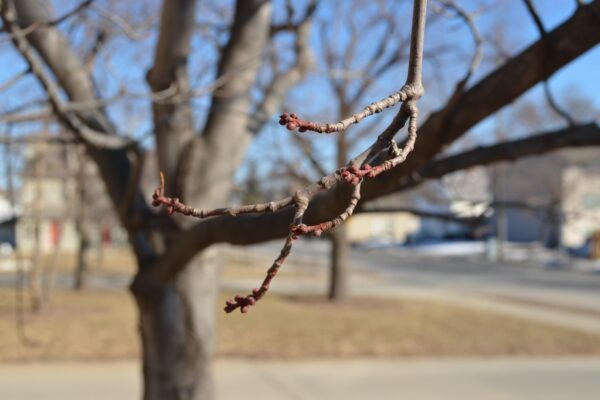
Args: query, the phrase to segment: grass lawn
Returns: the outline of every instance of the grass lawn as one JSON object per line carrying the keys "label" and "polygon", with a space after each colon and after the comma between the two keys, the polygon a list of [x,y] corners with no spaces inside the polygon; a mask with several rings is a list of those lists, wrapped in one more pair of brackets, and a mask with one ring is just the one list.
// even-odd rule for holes
{"label": "grass lawn", "polygon": [[[226,315],[221,310],[226,294],[218,304],[218,355],[224,357],[284,358],[339,357],[489,356],[494,355],[573,355],[600,354],[600,337],[554,326],[440,303],[413,299],[391,300],[360,298],[341,305],[331,304],[319,298],[290,297],[270,294],[246,315],[238,314]],[[135,306],[130,296],[124,291],[88,291],[81,293],[57,290],[50,310],[38,316],[27,313],[25,331],[32,344],[21,344],[16,335],[14,306],[15,294],[13,289],[0,289],[0,362],[46,360],[88,360],[130,358],[139,355]]]}

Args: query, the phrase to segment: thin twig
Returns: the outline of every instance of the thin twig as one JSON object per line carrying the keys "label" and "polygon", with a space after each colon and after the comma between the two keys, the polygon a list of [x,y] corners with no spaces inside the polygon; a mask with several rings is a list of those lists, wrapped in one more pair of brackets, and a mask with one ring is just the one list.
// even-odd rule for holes
{"label": "thin twig", "polygon": [[456,86],[455,93],[461,93],[464,89],[469,80],[473,75],[479,66],[483,56],[483,39],[481,34],[475,23],[474,15],[463,8],[454,1],[450,0],[439,0],[440,3],[446,8],[453,10],[459,17],[463,19],[471,33],[475,47],[469,66],[465,75],[458,83]]}
{"label": "thin twig", "polygon": [[318,133],[332,133],[341,132],[347,129],[350,125],[359,123],[362,120],[370,116],[381,112],[386,109],[406,100],[409,96],[404,87],[403,89],[383,99],[373,103],[366,107],[361,111],[336,123],[329,123],[321,124],[299,118],[297,114],[284,112],[280,117],[279,124],[287,126],[287,129],[293,131],[297,129],[301,132],[311,131]]}
{"label": "thin twig", "polygon": [[143,39],[143,36],[134,29],[126,20],[114,13],[113,13],[97,4],[92,4],[91,7],[94,10],[101,16],[111,22],[119,28],[130,39],[138,41]]}
{"label": "thin twig", "polygon": [[9,37],[0,39],[0,43],[13,39],[17,36],[24,37],[34,32],[38,29],[42,27],[59,25],[66,20],[76,14],[77,14],[86,8],[91,5],[94,0],[85,0],[77,6],[68,12],[57,18],[53,20],[45,21],[37,21],[31,24],[24,28],[15,30],[9,33]]}
{"label": "thin twig", "polygon": [[188,206],[183,203],[177,198],[168,197],[164,195],[165,181],[163,173],[161,171],[160,176],[161,183],[160,187],[156,189],[153,195],[153,201],[152,205],[156,207],[163,205],[167,207],[168,214],[171,215],[176,212],[185,215],[201,219],[223,215],[236,216],[242,214],[268,212],[274,212],[289,206],[293,204],[293,197],[288,197],[278,201],[249,205],[235,206],[208,210],[206,209],[199,209]]}
{"label": "thin twig", "polygon": [[[555,113],[564,119],[570,127],[577,125],[575,119],[565,110],[560,106],[554,97],[549,84],[548,78],[546,78],[543,83],[545,96],[548,103]],[[542,38],[547,36],[547,32],[535,7],[531,0],[523,0],[530,16],[533,20],[537,28],[539,33]],[[551,51],[551,48],[547,47],[546,51]]]}
{"label": "thin twig", "polygon": [[539,32],[540,32],[541,36],[545,36],[546,35],[546,31],[542,21],[539,15],[536,10],[532,0],[523,0],[524,3]]}
{"label": "thin twig", "polygon": [[9,88],[19,81],[21,79],[26,76],[30,73],[30,69],[28,68],[20,72],[0,85],[0,91],[3,91]]}

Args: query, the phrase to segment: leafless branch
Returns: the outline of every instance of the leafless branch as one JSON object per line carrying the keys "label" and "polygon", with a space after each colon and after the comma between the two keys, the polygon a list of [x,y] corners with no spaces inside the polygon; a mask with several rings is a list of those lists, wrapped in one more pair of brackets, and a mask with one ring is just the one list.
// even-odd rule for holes
{"label": "leafless branch", "polygon": [[11,9],[10,5],[6,5],[2,11],[2,17],[6,27],[12,34],[11,36],[14,44],[26,60],[32,72],[38,79],[44,88],[47,94],[51,104],[56,114],[61,121],[72,130],[78,134],[79,138],[93,147],[111,149],[120,149],[130,147],[134,147],[136,143],[127,138],[115,135],[104,134],[96,131],[81,121],[79,117],[75,114],[65,110],[64,106],[59,94],[60,90],[54,81],[49,75],[45,69],[42,63],[32,49],[24,36],[17,34],[18,30],[15,20],[14,10]]}
{"label": "leafless branch", "polygon": [[201,219],[223,215],[235,216],[248,213],[274,212],[286,207],[290,206],[295,203],[292,197],[288,197],[279,201],[249,205],[236,206],[209,210],[193,208],[184,204],[177,198],[166,197],[164,194],[165,183],[164,176],[161,171],[161,186],[154,191],[153,198],[153,206],[157,207],[163,205],[167,207],[168,214],[170,215],[176,212],[185,215]]}
{"label": "leafless branch", "polygon": [[127,21],[116,14],[111,12],[103,7],[102,7],[97,4],[91,4],[91,8],[97,12],[101,16],[109,21],[119,28],[129,39],[136,40],[140,40],[144,37],[132,27]]}
{"label": "leafless branch", "polygon": [[583,125],[578,125],[551,132],[533,135],[526,138],[497,144],[489,146],[484,146],[469,150],[437,160],[431,162],[417,172],[399,181],[395,190],[405,190],[430,179],[436,179],[453,172],[469,168],[478,165],[487,165],[495,162],[515,160],[522,157],[550,151],[565,147],[600,146],[600,127],[594,123]]}
{"label": "leafless branch", "polygon": [[576,122],[574,118],[565,110],[558,104],[553,94],[549,85],[549,80],[545,80],[543,83],[544,91],[547,102],[554,111],[554,112],[565,120],[569,126],[575,126]]}
{"label": "leafless branch", "polygon": [[270,34],[273,36],[281,32],[289,31],[293,31],[297,32],[303,24],[306,24],[313,16],[316,9],[317,4],[316,0],[311,0],[306,9],[303,16],[296,22],[293,22],[292,19],[293,15],[288,14],[288,20],[281,24],[275,24],[271,26]]}
{"label": "leafless branch", "polygon": [[[545,79],[543,84],[544,88],[544,92],[547,102],[557,115],[561,116],[566,121],[569,126],[575,126],[576,123],[572,116],[565,110],[559,106],[552,93],[549,83],[548,79]],[[532,0],[523,0],[526,7],[530,16],[533,20],[536,26],[541,37],[546,37],[547,32],[535,7]]]}
{"label": "leafless branch", "polygon": [[[153,201],[154,206],[166,205],[169,215],[175,212],[198,218],[227,215],[232,216],[248,213],[259,213],[272,212],[294,205],[295,211],[283,248],[269,270],[261,286],[255,289],[248,296],[239,296],[227,301],[225,311],[230,312],[238,308],[244,313],[253,305],[264,296],[283,262],[290,252],[294,241],[301,235],[318,236],[342,223],[351,216],[361,196],[361,184],[364,179],[374,178],[381,173],[393,168],[403,162],[414,147],[417,136],[417,100],[423,95],[422,74],[422,60],[425,24],[426,0],[414,0],[413,17],[408,75],[405,84],[400,91],[358,114],[350,118],[347,124],[356,123],[370,115],[374,114],[376,109],[382,109],[403,101],[402,106],[392,122],[369,148],[349,162],[346,166],[322,178],[316,183],[297,191],[293,196],[275,202],[209,210],[196,209],[186,205],[176,198],[166,197],[164,193],[164,178],[161,173],[161,186],[154,192]],[[314,225],[303,224],[303,216],[310,202],[318,193],[344,183],[353,187],[348,203],[344,211],[331,220]],[[397,149],[392,158],[386,160],[372,167],[368,162],[375,159],[383,151],[390,148],[394,135],[408,122],[408,138],[402,149]],[[301,126],[294,114],[286,114],[281,117],[282,122],[288,117],[295,118],[286,122],[288,129],[293,130]],[[329,124],[321,125],[328,127],[342,125],[341,129],[334,128],[330,131],[344,130],[345,120],[337,124]],[[320,126],[309,122],[309,127],[318,132]]]}
{"label": "leafless branch", "polygon": [[525,5],[527,9],[529,14],[533,20],[541,36],[545,36],[546,35],[546,31],[542,21],[539,15],[536,10],[532,0],[522,0]]}
{"label": "leafless branch", "polygon": [[42,142],[50,144],[59,144],[61,145],[75,143],[76,141],[73,137],[69,136],[61,135],[56,136],[56,135],[49,136],[37,135],[18,136],[10,135],[0,135],[0,144],[4,145],[17,144],[37,143]]}
{"label": "leafless branch", "polygon": [[463,91],[467,83],[478,67],[481,62],[483,53],[483,39],[481,34],[475,23],[474,15],[462,7],[452,0],[438,0],[443,6],[445,8],[453,10],[459,17],[463,19],[471,33],[474,42],[475,48],[467,71],[463,78],[456,84],[455,94]]}
{"label": "leafless branch", "polygon": [[[594,47],[600,40],[600,27],[597,23],[597,16],[600,12],[600,1],[596,0],[578,9],[573,16],[551,31],[546,38],[542,38],[505,62],[464,92],[459,102],[447,105],[432,114],[419,128],[419,143],[407,161],[377,179],[362,180],[361,202],[368,201],[400,189],[403,179],[419,171],[447,146],[470,130],[476,124],[511,102],[531,88]],[[285,237],[289,234],[289,226],[293,216],[293,207],[287,207],[275,213],[246,214],[233,217],[226,215],[205,219],[178,234],[165,253],[153,262],[150,268],[137,275],[132,287],[140,290],[172,281],[198,252],[216,243],[227,243],[235,245],[247,245]],[[327,220],[342,212],[348,196],[348,185],[338,184],[331,190],[323,191],[312,199],[304,217],[306,223],[315,224]],[[544,51],[547,41],[553,41],[559,51],[547,55]],[[376,153],[371,148],[356,158],[362,161]],[[542,146],[527,147],[532,154],[548,151]],[[376,146],[380,149],[389,149],[389,141],[381,139]],[[497,161],[512,158],[511,152],[502,152]],[[562,135],[567,140],[561,142],[567,147],[570,135]],[[543,62],[549,67],[543,70],[538,67]],[[524,151],[518,154],[522,156],[530,153]],[[574,41],[574,34],[580,40]]]}
{"label": "leafless branch", "polygon": [[14,123],[30,122],[33,121],[43,120],[53,116],[52,111],[48,108],[49,109],[39,112],[35,112],[22,114],[16,113],[0,113],[0,122],[11,124]]}
{"label": "leafless branch", "polygon": [[342,132],[347,129],[350,125],[355,124],[368,117],[381,112],[385,109],[393,106],[408,99],[413,97],[414,94],[408,93],[409,88],[403,87],[401,90],[383,99],[373,103],[368,106],[361,111],[336,123],[329,123],[321,124],[301,119],[294,113],[283,113],[280,118],[279,123],[286,126],[290,130],[298,130],[302,132],[310,131],[318,133],[323,133],[327,134],[332,133]]}
{"label": "leafless branch", "polygon": [[15,29],[9,32],[9,37],[0,39],[0,43],[7,40],[11,40],[18,36],[24,37],[30,34],[36,30],[44,26],[53,26],[58,25],[73,16],[79,13],[83,10],[92,5],[94,0],[85,0],[77,6],[71,10],[59,17],[53,20],[47,21],[37,21],[24,28],[20,29]]}
{"label": "leafless branch", "polygon": [[295,32],[295,53],[296,59],[295,63],[284,72],[277,72],[264,92],[264,96],[262,101],[257,108],[256,116],[250,120],[249,129],[252,133],[256,134],[261,130],[268,119],[276,110],[283,101],[286,94],[289,88],[301,81],[313,64],[313,58],[309,43],[310,37],[312,17],[316,8],[316,0],[312,0],[308,6],[305,15],[299,23],[291,25],[288,29]]}
{"label": "leafless branch", "polygon": [[20,72],[0,85],[0,91],[3,91],[9,88],[19,81],[21,79],[26,76],[31,72],[28,68]]}

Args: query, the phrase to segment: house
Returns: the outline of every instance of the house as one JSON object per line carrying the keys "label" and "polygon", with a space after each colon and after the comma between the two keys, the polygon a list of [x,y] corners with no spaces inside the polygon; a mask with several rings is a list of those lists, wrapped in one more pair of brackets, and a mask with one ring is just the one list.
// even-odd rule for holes
{"label": "house", "polygon": [[4,245],[8,245],[12,248],[14,248],[16,244],[16,227],[19,216],[19,210],[12,205],[7,194],[0,191],[0,246]]}
{"label": "house", "polygon": [[454,208],[454,204],[448,197],[448,192],[441,181],[431,181],[422,185],[415,190],[386,196],[371,202],[366,205],[348,221],[348,236],[352,242],[362,242],[372,240],[380,240],[397,243],[437,239],[469,238],[473,236],[474,227],[469,222],[474,222],[470,215],[461,216]]}
{"label": "house", "polygon": [[[17,201],[23,211],[21,217],[16,225],[16,241],[23,252],[30,252],[37,250],[48,252],[57,250],[69,252],[77,251],[79,247],[78,223],[83,207],[94,228],[92,232],[92,242],[97,244],[126,243],[126,234],[117,221],[95,167],[92,163],[83,161],[82,154],[75,144],[50,144],[39,141],[26,146],[24,153],[24,166],[20,173],[20,185],[17,196]],[[82,193],[81,184],[86,188]]]}
{"label": "house", "polygon": [[[427,182],[413,191],[388,196],[370,203],[361,211],[368,211],[355,216],[349,222],[349,237],[355,241],[383,238],[395,241],[415,240],[498,237],[502,240],[519,243],[542,243],[547,247],[554,248],[563,247],[575,249],[584,246],[591,248],[590,253],[600,253],[600,170],[599,151],[594,148],[570,148],[543,155],[524,158],[514,162],[497,164],[487,168],[479,167],[448,175],[439,181]],[[377,209],[389,211],[385,213],[367,212]],[[397,211],[412,210],[411,215]]]}
{"label": "house", "polygon": [[600,232],[600,163],[598,148],[577,148],[565,149],[549,154],[521,159],[515,162],[502,164],[491,168],[491,189],[494,198],[495,212],[492,220],[493,230],[500,230],[508,241],[519,242],[542,242],[548,247],[566,247],[575,248],[583,246],[596,233]]}

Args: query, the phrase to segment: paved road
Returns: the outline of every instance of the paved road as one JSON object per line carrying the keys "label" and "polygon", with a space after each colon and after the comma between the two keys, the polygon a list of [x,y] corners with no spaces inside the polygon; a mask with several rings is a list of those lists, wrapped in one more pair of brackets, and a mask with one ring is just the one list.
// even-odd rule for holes
{"label": "paved road", "polygon": [[[257,398],[264,400],[362,400],[366,399],[471,400],[596,400],[600,398],[600,359],[502,359],[490,361],[477,360],[351,361],[269,362],[217,361],[216,371],[218,400]],[[114,400],[139,398],[140,381],[137,367],[134,361],[102,364],[32,364],[0,366],[0,398],[10,400]]]}
{"label": "paved road", "polygon": [[[494,263],[483,260],[479,257],[443,257],[421,256],[397,249],[368,250],[370,251],[352,249],[350,260],[354,271],[374,271],[383,275],[390,286],[397,286],[418,289],[439,289],[460,291],[519,294],[548,293],[559,299],[582,307],[587,306],[600,311],[600,273],[584,272],[567,269],[549,269],[533,263]],[[304,259],[319,263],[324,266],[328,259],[326,242],[305,242],[299,241],[294,247],[291,259]],[[248,247],[249,251],[258,254],[276,254],[281,243],[277,241],[257,246]]]}
{"label": "paved road", "polygon": [[[357,294],[382,295],[410,295],[443,300],[558,324],[594,333],[600,334],[600,274],[570,269],[550,269],[534,263],[494,263],[486,261],[479,257],[437,257],[417,255],[396,249],[361,251],[353,249],[350,259],[354,277],[351,281],[352,291]],[[320,264],[322,270],[326,270],[327,254],[327,243],[300,241],[294,248],[290,261],[299,260]],[[326,279],[321,281],[293,282],[287,284],[282,280],[273,285],[274,290],[314,292],[324,293],[326,289]],[[276,255],[280,242],[272,242],[248,248],[249,254],[266,255]],[[253,285],[251,282],[237,282],[243,286]]]}

